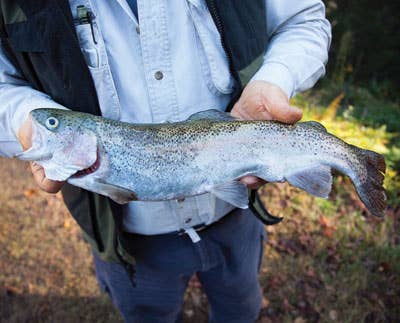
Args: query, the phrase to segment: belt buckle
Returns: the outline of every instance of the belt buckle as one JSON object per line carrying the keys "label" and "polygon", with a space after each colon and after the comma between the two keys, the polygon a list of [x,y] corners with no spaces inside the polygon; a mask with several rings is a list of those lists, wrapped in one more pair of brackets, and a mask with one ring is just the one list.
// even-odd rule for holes
{"label": "belt buckle", "polygon": [[[200,223],[202,224],[199,224],[195,226],[191,227],[191,228],[197,232],[201,231],[207,228],[209,226],[204,223]],[[186,230],[190,228],[182,229],[182,228],[176,232],[180,236],[184,235],[185,233],[186,235]]]}

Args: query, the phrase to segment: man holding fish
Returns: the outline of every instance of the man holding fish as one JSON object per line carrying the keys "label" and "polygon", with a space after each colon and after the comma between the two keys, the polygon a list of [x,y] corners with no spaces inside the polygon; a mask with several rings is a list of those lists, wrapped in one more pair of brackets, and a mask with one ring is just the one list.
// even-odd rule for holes
{"label": "man holding fish", "polygon": [[[326,19],[323,2],[316,0],[295,1],[257,0],[249,2],[237,0],[146,0],[117,0],[23,1],[1,0],[0,95],[0,155],[14,157],[32,146],[32,119],[27,116],[36,108],[70,109],[130,123],[160,123],[181,121],[196,113],[209,109],[230,110],[235,118],[250,120],[274,120],[291,124],[301,119],[302,111],[289,105],[289,98],[298,92],[310,88],[324,74],[330,40],[330,26]],[[247,210],[240,209],[211,193],[172,200],[146,202],[134,201],[121,206],[104,197],[60,181],[48,179],[39,161],[31,164],[35,180],[43,190],[52,193],[62,189],[65,202],[93,248],[96,271],[100,286],[107,291],[127,322],[176,322],[180,318],[183,295],[191,276],[196,273],[208,297],[210,305],[210,322],[251,322],[256,319],[261,305],[261,293],[257,276],[265,233],[262,224]],[[88,165],[76,163],[74,171],[84,177],[98,170],[95,157]],[[254,189],[261,184],[257,177],[245,176],[241,181]],[[45,121],[48,128],[57,127],[59,120],[49,118]],[[82,143],[90,151],[90,140]]]}

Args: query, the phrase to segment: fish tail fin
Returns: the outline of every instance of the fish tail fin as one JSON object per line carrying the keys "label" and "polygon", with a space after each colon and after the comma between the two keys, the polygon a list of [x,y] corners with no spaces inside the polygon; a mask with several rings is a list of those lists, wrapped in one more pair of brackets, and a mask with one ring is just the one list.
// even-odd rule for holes
{"label": "fish tail fin", "polygon": [[383,186],[384,176],[386,168],[385,158],[379,154],[369,150],[360,149],[359,153],[360,161],[362,166],[357,175],[357,180],[355,181],[360,185],[355,185],[358,195],[367,208],[374,216],[383,217],[386,206],[386,197],[385,190]]}

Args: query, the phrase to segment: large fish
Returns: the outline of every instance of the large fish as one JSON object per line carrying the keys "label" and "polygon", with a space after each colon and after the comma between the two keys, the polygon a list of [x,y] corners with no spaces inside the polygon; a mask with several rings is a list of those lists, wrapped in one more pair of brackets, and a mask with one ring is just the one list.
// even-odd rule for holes
{"label": "large fish", "polygon": [[34,161],[43,166],[47,178],[60,181],[67,180],[72,184],[109,197],[119,203],[135,200],[148,201],[179,199],[209,192],[237,207],[246,208],[248,204],[248,190],[238,179],[247,175],[253,175],[270,182],[287,182],[319,197],[328,197],[332,184],[331,168],[350,177],[360,198],[371,213],[376,216],[383,216],[386,198],[383,186],[385,163],[384,158],[377,153],[350,145],[328,133],[322,125],[316,122],[300,122],[292,126],[271,121],[241,121],[217,110],[209,110],[195,114],[182,122],[159,124],[129,124],[83,113],[52,109],[35,109],[30,115],[33,124],[32,147],[18,156],[20,159]]}

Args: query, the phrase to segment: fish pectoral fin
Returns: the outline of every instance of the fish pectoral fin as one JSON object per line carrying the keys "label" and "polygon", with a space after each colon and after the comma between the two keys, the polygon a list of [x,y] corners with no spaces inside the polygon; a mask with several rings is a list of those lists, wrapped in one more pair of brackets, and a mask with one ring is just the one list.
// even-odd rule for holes
{"label": "fish pectoral fin", "polygon": [[235,206],[236,207],[244,209],[248,208],[249,201],[248,194],[248,190],[245,184],[238,181],[231,181],[226,183],[218,185],[212,188],[211,193],[217,197]]}
{"label": "fish pectoral fin", "polygon": [[191,115],[187,120],[187,121],[208,120],[229,121],[238,120],[230,114],[216,109],[210,109],[208,110],[199,112]]}
{"label": "fish pectoral fin", "polygon": [[287,181],[294,186],[302,189],[309,193],[318,197],[327,198],[331,190],[332,184],[332,180],[331,169],[329,166],[319,165],[310,168],[295,172],[287,176],[286,177]]}
{"label": "fish pectoral fin", "polygon": [[100,179],[96,179],[93,185],[98,193],[107,196],[116,202],[120,204],[124,204],[129,202],[132,201],[137,200],[137,195],[132,191],[122,187],[113,184],[107,183],[107,182]]}
{"label": "fish pectoral fin", "polygon": [[15,155],[14,157],[24,161],[37,161],[49,159],[52,157],[52,153],[46,152],[42,149],[43,150],[35,148],[37,147],[32,146],[31,148]]}

